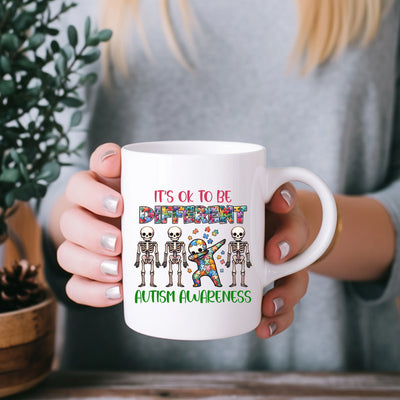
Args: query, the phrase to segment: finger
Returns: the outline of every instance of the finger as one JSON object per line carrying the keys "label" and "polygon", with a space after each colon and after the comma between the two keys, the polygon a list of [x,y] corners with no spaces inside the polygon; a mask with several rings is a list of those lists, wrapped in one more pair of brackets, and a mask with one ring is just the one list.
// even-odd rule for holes
{"label": "finger", "polygon": [[305,294],[307,290],[309,278],[307,270],[302,270],[298,272],[287,276],[276,281],[274,288],[270,290],[263,296],[262,305],[262,312],[263,316],[271,318],[289,311],[294,308]]}
{"label": "finger", "polygon": [[91,252],[69,241],[64,241],[59,247],[57,253],[57,258],[61,267],[69,273],[79,275],[100,282],[119,282],[122,278],[120,257],[105,257]]}
{"label": "finger", "polygon": [[267,210],[271,211],[271,212],[280,214],[289,212],[295,206],[297,199],[296,190],[294,186],[290,183],[286,183],[276,190],[271,199],[267,205]]}
{"label": "finger", "polygon": [[290,309],[290,311],[274,318],[273,319],[265,317],[262,317],[260,324],[256,327],[255,331],[258,337],[262,339],[265,339],[278,334],[287,329],[292,323],[294,319],[294,311]]}
{"label": "finger", "polygon": [[274,234],[269,238],[266,244],[265,255],[270,262],[277,264],[281,263],[300,253],[305,247],[309,233],[309,229],[308,224],[303,214],[296,208],[288,214],[274,215],[275,220],[274,224],[275,230]]}
{"label": "finger", "polygon": [[117,256],[121,253],[122,245],[121,231],[113,225],[100,221],[90,213],[78,207],[73,207],[64,212],[60,220],[60,227],[63,234],[66,239],[78,245],[98,254],[105,255]]}
{"label": "finger", "polygon": [[66,293],[71,300],[79,304],[95,307],[108,307],[120,303],[123,298],[122,283],[114,284],[116,283],[103,283],[94,281],[75,275],[73,275],[66,285]]}
{"label": "finger", "polygon": [[121,174],[121,148],[117,144],[111,143],[106,143],[96,148],[96,149],[92,154],[90,158],[90,169],[99,175],[105,178],[119,178]]}
{"label": "finger", "polygon": [[82,171],[73,175],[69,181],[66,190],[66,197],[72,202],[98,215],[115,218],[121,216],[123,211],[123,204],[122,197],[119,192],[104,184],[99,182],[95,173],[91,171]]}

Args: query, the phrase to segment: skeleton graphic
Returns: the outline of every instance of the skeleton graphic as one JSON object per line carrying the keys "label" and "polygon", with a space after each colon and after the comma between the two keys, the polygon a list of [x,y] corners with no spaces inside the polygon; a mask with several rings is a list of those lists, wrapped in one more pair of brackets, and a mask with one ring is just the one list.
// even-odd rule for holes
{"label": "skeleton graphic", "polygon": [[226,241],[225,239],[208,248],[205,242],[201,239],[195,239],[190,242],[189,247],[190,256],[187,258],[197,264],[198,268],[193,274],[192,277],[194,283],[193,287],[200,287],[201,285],[200,279],[202,276],[206,276],[210,277],[215,286],[220,287],[222,286],[217,270],[215,262],[213,257],[215,252],[224,245]]}
{"label": "skeleton graphic", "polygon": [[250,261],[249,245],[247,241],[243,241],[243,237],[245,236],[245,231],[243,227],[236,226],[232,229],[231,234],[234,241],[231,241],[228,245],[228,251],[227,260],[225,265],[228,269],[230,267],[231,257],[232,255],[232,283],[230,287],[236,286],[236,265],[239,264],[241,265],[241,287],[248,287],[245,283],[245,259],[248,269],[252,265]]}
{"label": "skeleton graphic", "polygon": [[171,240],[166,242],[164,256],[163,267],[167,267],[167,258],[168,256],[169,270],[169,283],[166,287],[171,287],[173,284],[173,266],[174,264],[178,265],[177,276],[178,274],[178,281],[177,285],[180,287],[185,287],[182,283],[182,261],[185,268],[188,266],[186,255],[185,243],[179,240],[182,234],[182,232],[180,228],[176,226],[171,226],[168,231],[168,235]]}
{"label": "skeleton graphic", "polygon": [[145,286],[145,266],[150,265],[150,287],[157,287],[154,283],[154,263],[158,268],[160,265],[159,261],[158,244],[152,240],[154,235],[154,231],[152,227],[146,226],[141,229],[140,234],[144,241],[139,241],[137,248],[137,255],[135,265],[138,269],[140,260],[142,268],[141,273],[142,280],[139,288]]}

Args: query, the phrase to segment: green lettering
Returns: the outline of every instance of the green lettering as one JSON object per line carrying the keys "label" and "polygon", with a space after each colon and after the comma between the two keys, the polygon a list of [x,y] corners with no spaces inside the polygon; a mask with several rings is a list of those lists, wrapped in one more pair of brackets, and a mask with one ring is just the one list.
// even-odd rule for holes
{"label": "green lettering", "polygon": [[222,295],[223,291],[217,290],[219,291],[215,291],[216,302],[219,303],[221,303],[223,300]]}
{"label": "green lettering", "polygon": [[207,292],[206,290],[202,290],[200,293],[200,303],[207,303]]}
{"label": "green lettering", "polygon": [[244,301],[243,294],[243,290],[239,290],[237,293],[238,298],[238,302],[241,303],[245,302]]}
{"label": "green lettering", "polygon": [[251,292],[250,290],[246,290],[244,294],[245,294],[246,298],[246,303],[250,303],[252,300],[252,298],[250,296]]}
{"label": "green lettering", "polygon": [[175,302],[175,291],[171,291],[170,293],[168,290],[167,295],[167,302],[169,303],[171,302]]}
{"label": "green lettering", "polygon": [[232,292],[231,302],[233,303],[237,303],[238,299],[237,301],[236,295],[236,291],[232,291],[231,294]]}
{"label": "green lettering", "polygon": [[208,293],[207,299],[207,303],[214,303],[215,301],[214,299],[216,295],[217,291],[209,290]]}
{"label": "green lettering", "polygon": [[185,290],[181,290],[179,294],[179,303],[186,303],[187,301],[186,296],[186,292]]}
{"label": "green lettering", "polygon": [[141,291],[140,290],[136,290],[135,295],[135,303],[141,303],[142,301]]}

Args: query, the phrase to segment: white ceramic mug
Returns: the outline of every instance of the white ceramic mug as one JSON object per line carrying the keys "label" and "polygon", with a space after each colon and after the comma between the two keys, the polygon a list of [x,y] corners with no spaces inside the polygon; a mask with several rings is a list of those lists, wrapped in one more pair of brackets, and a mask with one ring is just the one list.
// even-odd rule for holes
{"label": "white ceramic mug", "polygon": [[[329,246],[335,231],[337,216],[334,198],[325,183],[310,171],[299,168],[266,168],[266,149],[259,145],[246,143],[209,141],[166,141],[130,144],[122,148],[121,190],[124,201],[124,212],[122,216],[124,311],[126,324],[137,332],[156,337],[187,340],[215,339],[239,335],[252,330],[260,323],[263,288],[277,279],[305,268],[318,259]],[[320,231],[313,243],[302,253],[278,266],[264,261],[265,205],[280,186],[288,181],[300,181],[313,188],[321,200],[323,215]]]}

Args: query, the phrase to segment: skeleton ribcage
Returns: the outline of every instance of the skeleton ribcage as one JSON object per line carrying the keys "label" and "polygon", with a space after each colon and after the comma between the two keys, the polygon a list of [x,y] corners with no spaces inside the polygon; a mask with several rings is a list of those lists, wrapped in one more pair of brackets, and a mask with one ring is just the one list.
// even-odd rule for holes
{"label": "skeleton ribcage", "polygon": [[234,253],[235,251],[239,256],[240,254],[238,253],[243,253],[245,250],[245,244],[242,242],[238,242],[240,243],[235,243],[232,245],[232,249]]}
{"label": "skeleton ribcage", "polygon": [[182,251],[182,247],[183,243],[181,242],[169,242],[168,244],[167,242],[169,252],[173,254],[174,257],[179,253]]}
{"label": "skeleton ribcage", "polygon": [[155,243],[153,242],[144,242],[140,243],[141,252],[144,253],[147,257],[148,255],[149,257],[150,253],[153,253],[155,249]]}

